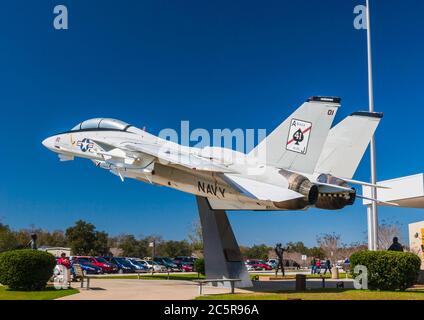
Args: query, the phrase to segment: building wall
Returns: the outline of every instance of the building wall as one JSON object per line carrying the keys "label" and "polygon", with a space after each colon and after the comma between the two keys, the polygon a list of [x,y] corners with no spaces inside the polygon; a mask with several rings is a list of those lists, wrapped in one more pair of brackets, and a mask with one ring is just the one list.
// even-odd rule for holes
{"label": "building wall", "polygon": [[418,254],[421,259],[422,263],[421,265],[421,269],[424,270],[424,254],[423,250],[424,246],[424,220],[419,222],[409,224],[409,243],[411,252]]}

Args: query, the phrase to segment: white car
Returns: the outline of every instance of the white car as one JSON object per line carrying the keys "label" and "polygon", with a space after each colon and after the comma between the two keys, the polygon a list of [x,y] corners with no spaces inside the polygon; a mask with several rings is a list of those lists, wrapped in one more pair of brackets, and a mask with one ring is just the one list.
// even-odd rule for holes
{"label": "white car", "polygon": [[149,268],[150,272],[151,271],[153,266],[153,272],[167,272],[167,271],[166,267],[150,260],[149,260],[135,259],[140,262]]}
{"label": "white car", "polygon": [[255,270],[252,266],[245,262],[245,265],[247,269],[247,271],[255,271]]}

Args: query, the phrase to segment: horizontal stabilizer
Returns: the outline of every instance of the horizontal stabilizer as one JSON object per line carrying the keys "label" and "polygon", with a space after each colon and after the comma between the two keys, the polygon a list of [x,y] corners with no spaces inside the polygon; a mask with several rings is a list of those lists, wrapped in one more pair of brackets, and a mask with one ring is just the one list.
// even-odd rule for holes
{"label": "horizontal stabilizer", "polygon": [[279,202],[302,198],[305,196],[293,191],[286,188],[254,180],[239,176],[235,174],[223,174],[223,179],[234,188],[246,196],[252,199],[267,201]]}
{"label": "horizontal stabilizer", "polygon": [[356,197],[362,199],[374,202],[379,203],[386,205],[393,206],[398,206],[400,205],[394,202],[392,202],[384,201],[372,198],[359,195],[356,195]]}
{"label": "horizontal stabilizer", "polygon": [[344,179],[348,179],[352,178],[380,121],[383,115],[380,113],[360,112],[356,112],[343,120],[330,130],[326,141],[314,172],[329,174]]}

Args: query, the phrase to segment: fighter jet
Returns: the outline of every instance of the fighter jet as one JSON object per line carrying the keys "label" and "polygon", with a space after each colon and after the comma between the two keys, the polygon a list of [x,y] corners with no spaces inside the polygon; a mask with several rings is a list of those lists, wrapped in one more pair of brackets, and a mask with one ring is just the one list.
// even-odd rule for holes
{"label": "fighter jet", "polygon": [[[351,179],[382,117],[382,113],[356,112],[331,129],[334,118],[342,100],[335,97],[311,97],[254,148],[247,154],[221,147],[210,147],[198,148],[186,146],[166,140],[119,120],[107,118],[99,118],[83,121],[69,131],[49,137],[42,142],[45,147],[58,154],[61,161],[69,161],[77,157],[90,159],[97,167],[105,169],[118,176],[123,182],[125,178],[131,178],[156,185],[169,187],[207,199],[211,208],[215,210],[305,210],[312,207],[328,210],[337,210],[354,203],[356,198],[362,198],[350,184],[357,184],[380,188],[385,187]],[[365,198],[378,203],[376,199]]]}

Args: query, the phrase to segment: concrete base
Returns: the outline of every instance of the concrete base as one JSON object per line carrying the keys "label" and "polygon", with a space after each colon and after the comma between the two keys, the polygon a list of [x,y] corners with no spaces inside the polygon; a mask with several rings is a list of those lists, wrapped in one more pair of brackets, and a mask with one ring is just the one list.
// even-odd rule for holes
{"label": "concrete base", "polygon": [[[215,210],[211,209],[206,198],[196,196],[202,230],[204,247],[204,252],[206,275],[208,279],[241,279],[241,282],[236,283],[236,287],[241,288],[252,287],[253,285],[245,265],[238,245],[232,229],[225,211],[221,210]],[[218,284],[218,286],[229,286],[229,282],[224,284]]]}

